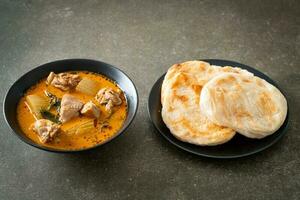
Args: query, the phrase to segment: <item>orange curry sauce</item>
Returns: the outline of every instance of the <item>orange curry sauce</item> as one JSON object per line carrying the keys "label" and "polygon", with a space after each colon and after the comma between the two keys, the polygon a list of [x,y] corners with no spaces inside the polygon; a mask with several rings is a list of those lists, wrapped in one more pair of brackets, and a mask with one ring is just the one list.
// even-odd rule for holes
{"label": "orange curry sauce", "polygon": [[[122,127],[127,115],[127,104],[123,91],[120,96],[123,102],[120,106],[116,106],[112,115],[108,119],[105,110],[105,106],[101,105],[95,101],[94,97],[74,90],[70,91],[63,91],[50,85],[45,85],[46,78],[45,78],[27,90],[19,102],[17,110],[17,118],[20,126],[25,135],[38,144],[57,149],[66,150],[74,150],[86,148],[94,146],[107,140],[116,134],[118,130]],[[91,118],[83,116],[76,117],[61,125],[61,131],[54,140],[45,144],[41,143],[37,134],[32,130],[31,125],[36,121],[26,104],[25,95],[37,94],[45,97],[44,91],[46,90],[50,92],[61,99],[64,94],[68,93],[78,98],[84,103],[86,103],[91,100],[100,108],[101,112],[100,118],[97,120],[108,122],[109,128],[100,129],[98,123],[94,130],[80,135],[67,133],[67,130],[83,122],[91,119]],[[102,75],[90,72],[83,71],[71,72],[76,73],[82,78],[87,78],[95,81],[98,83],[99,89],[106,87],[107,88],[111,88],[115,91],[121,91],[117,84]]]}

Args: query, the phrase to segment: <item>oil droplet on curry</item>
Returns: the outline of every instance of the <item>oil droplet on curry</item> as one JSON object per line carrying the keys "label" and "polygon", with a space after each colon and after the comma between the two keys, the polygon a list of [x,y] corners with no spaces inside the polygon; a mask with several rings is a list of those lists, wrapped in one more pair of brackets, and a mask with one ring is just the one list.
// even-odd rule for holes
{"label": "oil droplet on curry", "polygon": [[[115,82],[102,75],[85,71],[72,71],[58,74],[53,73],[27,90],[18,105],[17,112],[17,118],[20,126],[25,135],[33,141],[38,144],[56,149],[65,150],[76,150],[88,148],[104,142],[115,135],[122,126],[127,116],[127,102],[124,94]],[[116,99],[110,99],[110,97],[116,97]]]}

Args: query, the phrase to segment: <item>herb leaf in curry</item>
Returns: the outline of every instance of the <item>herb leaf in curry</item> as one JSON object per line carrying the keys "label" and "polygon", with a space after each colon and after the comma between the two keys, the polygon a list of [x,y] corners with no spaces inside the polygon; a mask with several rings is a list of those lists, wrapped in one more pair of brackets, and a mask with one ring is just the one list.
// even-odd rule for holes
{"label": "herb leaf in curry", "polygon": [[57,114],[58,112],[59,114],[61,103],[61,99],[60,99],[53,94],[46,90],[44,92],[47,97],[50,98],[50,103],[47,109],[49,111],[52,107],[56,107]]}
{"label": "herb leaf in curry", "polygon": [[54,115],[54,114],[47,110],[42,110],[40,111],[42,118],[47,119],[55,123],[60,124],[61,122],[59,121],[59,117],[58,115]]}

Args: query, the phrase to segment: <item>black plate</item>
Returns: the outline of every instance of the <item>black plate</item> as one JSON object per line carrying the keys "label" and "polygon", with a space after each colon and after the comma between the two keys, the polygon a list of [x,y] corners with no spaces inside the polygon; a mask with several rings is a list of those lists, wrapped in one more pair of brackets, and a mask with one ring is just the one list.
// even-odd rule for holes
{"label": "black plate", "polygon": [[[39,66],[28,72],[18,79],[11,87],[8,91],[5,98],[3,106],[3,111],[5,119],[7,123],[18,137],[23,141],[35,147],[45,150],[57,152],[74,152],[81,151],[97,147],[106,143],[118,136],[125,131],[130,124],[134,118],[137,111],[138,105],[138,96],[137,91],[135,86],[128,76],[123,72],[117,68],[109,64],[100,61],[84,59],[67,59],[52,62]],[[128,109],[127,117],[121,129],[111,138],[98,145],[84,149],[76,150],[61,150],[43,146],[35,143],[30,139],[24,135],[19,126],[16,117],[16,111],[17,105],[20,99],[28,88],[35,84],[40,80],[44,78],[52,71],[56,73],[67,71],[79,71],[82,70],[94,72],[104,75],[112,80],[114,80],[125,93],[126,99],[127,99]]]}
{"label": "black plate", "polygon": [[[236,134],[233,139],[226,143],[221,145],[216,146],[204,147],[191,144],[183,142],[177,139],[171,134],[169,130],[164,123],[161,116],[161,109],[162,107],[160,99],[160,95],[161,87],[165,74],[158,79],[152,88],[148,100],[148,110],[150,118],[155,126],[162,136],[174,145],[184,150],[197,155],[202,156],[214,158],[235,158],[242,157],[254,154],[259,152],[269,147],[278,141],[285,133],[287,129],[288,123],[288,112],[284,123],[279,130],[275,133],[260,140],[252,139],[247,138],[239,134]],[[247,70],[251,72],[257,76],[264,79],[270,83],[278,88],[282,92],[276,83],[266,75],[259,71],[246,65],[231,61],[224,60],[210,59],[205,59],[202,61],[206,61],[213,65],[224,66],[228,66],[239,67]]]}

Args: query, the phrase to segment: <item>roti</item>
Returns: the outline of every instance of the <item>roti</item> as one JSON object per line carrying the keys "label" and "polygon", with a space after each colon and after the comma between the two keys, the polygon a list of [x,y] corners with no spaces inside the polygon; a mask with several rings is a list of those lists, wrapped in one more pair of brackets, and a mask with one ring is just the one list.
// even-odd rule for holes
{"label": "roti", "polygon": [[198,145],[216,145],[224,143],[228,141],[235,135],[235,131],[229,128],[217,125],[213,123],[201,113],[199,101],[200,101],[200,94],[202,87],[198,82],[195,76],[179,72],[181,73],[176,74],[168,85],[172,89],[166,89],[164,97],[164,103],[162,109],[162,116],[163,120],[170,131],[176,138],[182,141]]}
{"label": "roti", "polygon": [[251,77],[235,73],[225,73],[217,76],[208,82],[202,89],[200,107],[203,114],[211,121],[221,126],[230,127],[246,137],[253,138],[263,138],[277,131],[283,123],[286,117],[287,111],[287,101],[281,92],[275,87],[266,81],[256,76]]}
{"label": "roti", "polygon": [[206,116],[202,114],[202,110],[200,108],[200,97],[202,88],[209,80],[218,75],[224,73],[240,73],[246,76],[253,76],[253,74],[239,68],[227,67],[212,66],[208,63],[201,61],[190,61],[179,64],[175,64],[170,68],[165,76],[162,86],[161,94],[162,110],[162,116],[163,120],[170,131],[175,137],[182,141],[198,145],[216,145],[224,143],[230,140],[235,135],[235,131],[233,129],[223,126],[218,125],[209,120]]}

